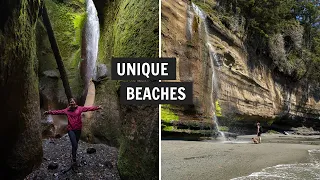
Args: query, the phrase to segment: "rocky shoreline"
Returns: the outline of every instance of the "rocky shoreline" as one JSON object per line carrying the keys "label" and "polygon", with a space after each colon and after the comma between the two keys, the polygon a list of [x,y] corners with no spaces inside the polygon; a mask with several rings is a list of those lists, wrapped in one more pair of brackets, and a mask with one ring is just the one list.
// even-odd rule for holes
{"label": "rocky shoreline", "polygon": [[24,179],[31,180],[39,180],[46,179],[50,180],[63,179],[75,179],[79,180],[92,179],[111,179],[116,180],[120,179],[120,177],[117,168],[117,161],[118,151],[115,147],[111,147],[104,144],[91,144],[84,142],[80,140],[79,143],[77,158],[78,163],[78,167],[75,169],[70,169],[71,165],[71,146],[70,141],[68,135],[65,135],[60,138],[52,139],[43,139],[43,159],[41,165]]}

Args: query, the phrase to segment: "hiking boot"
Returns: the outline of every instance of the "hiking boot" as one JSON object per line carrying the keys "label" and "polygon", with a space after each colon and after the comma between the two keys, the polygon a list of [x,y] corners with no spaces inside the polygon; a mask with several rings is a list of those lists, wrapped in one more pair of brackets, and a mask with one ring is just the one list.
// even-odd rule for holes
{"label": "hiking boot", "polygon": [[78,172],[78,167],[79,167],[77,163],[78,162],[73,162],[71,166],[71,168],[74,172]]}

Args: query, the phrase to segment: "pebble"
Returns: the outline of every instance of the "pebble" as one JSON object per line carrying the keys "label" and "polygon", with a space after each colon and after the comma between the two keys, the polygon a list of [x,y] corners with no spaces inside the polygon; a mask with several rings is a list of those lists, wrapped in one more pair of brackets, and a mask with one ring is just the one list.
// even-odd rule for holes
{"label": "pebble", "polygon": [[[84,142],[80,140],[77,155],[79,166],[75,173],[72,169],[64,173],[62,172],[69,169],[71,165],[71,145],[68,136],[63,136],[62,138],[56,139],[55,144],[50,143],[43,139],[43,158],[41,166],[30,174],[28,176],[26,179],[50,179],[54,180],[59,179],[63,180],[70,179],[76,180],[89,179],[105,179],[120,180],[117,168],[116,169],[117,159],[117,149],[103,144],[89,144]],[[57,168],[49,171],[49,164],[57,164]],[[87,149],[92,149],[92,154],[87,153]]]}
{"label": "pebble", "polygon": [[87,151],[88,154],[92,154],[96,152],[96,149],[94,148],[88,148]]}
{"label": "pebble", "polygon": [[48,165],[48,169],[51,170],[57,169],[59,165],[57,163],[53,162]]}

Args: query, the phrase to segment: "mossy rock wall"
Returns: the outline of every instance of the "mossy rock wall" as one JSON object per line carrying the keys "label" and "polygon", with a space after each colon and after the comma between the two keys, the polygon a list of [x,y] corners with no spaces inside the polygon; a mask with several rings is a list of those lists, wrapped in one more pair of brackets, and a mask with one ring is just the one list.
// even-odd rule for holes
{"label": "mossy rock wall", "polygon": [[[64,63],[73,95],[77,98],[79,98],[82,92],[83,85],[78,66],[81,59],[82,32],[86,17],[85,0],[73,0],[61,2],[60,1],[44,0],[44,3],[47,8],[48,13],[59,48],[62,59]],[[38,21],[37,28],[37,56],[39,60],[39,75],[40,79],[45,78],[44,71],[54,71],[58,72],[56,62],[51,47],[45,28],[42,21]],[[43,94],[45,99],[57,99],[58,103],[62,103],[66,104],[67,100],[61,80],[59,79],[54,85],[59,89],[56,92],[48,94]],[[45,84],[40,84],[44,88],[48,86]],[[40,82],[46,82],[45,80]]]}
{"label": "mossy rock wall", "polygon": [[0,96],[2,107],[0,110],[1,116],[1,126],[0,135],[2,144],[0,150],[0,179],[23,179],[27,174],[31,173],[32,169],[40,165],[42,158],[42,144],[40,130],[40,109],[37,71],[38,67],[36,53],[36,41],[35,28],[38,16],[40,1],[36,0],[20,0],[16,1],[1,1],[0,40]]}
{"label": "mossy rock wall", "polygon": [[[148,105],[142,106],[120,105],[118,92],[119,88],[119,82],[106,79],[99,84],[96,84],[96,102],[106,108],[99,114],[96,114],[97,121],[93,124],[91,132],[95,137],[119,146],[118,169],[122,179],[158,179],[158,166],[159,162],[158,157],[158,126],[158,106],[152,106]],[[158,24],[158,20],[159,6],[158,1],[150,0],[146,1],[138,0],[119,0],[115,1],[103,0],[93,0],[97,7],[100,23],[100,36],[98,61],[105,64],[110,68],[111,57],[158,57],[158,35],[159,31]]]}
{"label": "mossy rock wall", "polygon": [[146,105],[137,106],[133,105],[127,105],[125,106],[121,106],[121,110],[122,128],[118,161],[118,168],[121,178],[126,180],[133,179],[154,180],[159,179],[159,157],[158,155],[159,151],[158,147],[159,141],[159,122],[158,105],[152,105],[154,106]]}

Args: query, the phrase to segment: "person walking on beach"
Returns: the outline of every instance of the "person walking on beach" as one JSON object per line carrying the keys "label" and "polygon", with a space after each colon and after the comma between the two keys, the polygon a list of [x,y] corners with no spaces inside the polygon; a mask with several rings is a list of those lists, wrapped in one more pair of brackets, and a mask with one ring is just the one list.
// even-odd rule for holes
{"label": "person walking on beach", "polygon": [[77,164],[76,159],[76,155],[78,146],[78,142],[80,138],[82,126],[81,114],[82,112],[93,111],[98,110],[103,108],[100,106],[93,106],[89,107],[83,106],[78,106],[74,98],[70,98],[69,102],[69,106],[67,108],[60,110],[45,111],[44,113],[45,115],[49,114],[54,115],[66,115],[68,119],[68,124],[67,128],[72,147],[72,162],[73,162],[72,166],[76,166]]}
{"label": "person walking on beach", "polygon": [[261,138],[262,130],[259,120],[256,125],[257,125],[257,139],[258,143],[261,143]]}

